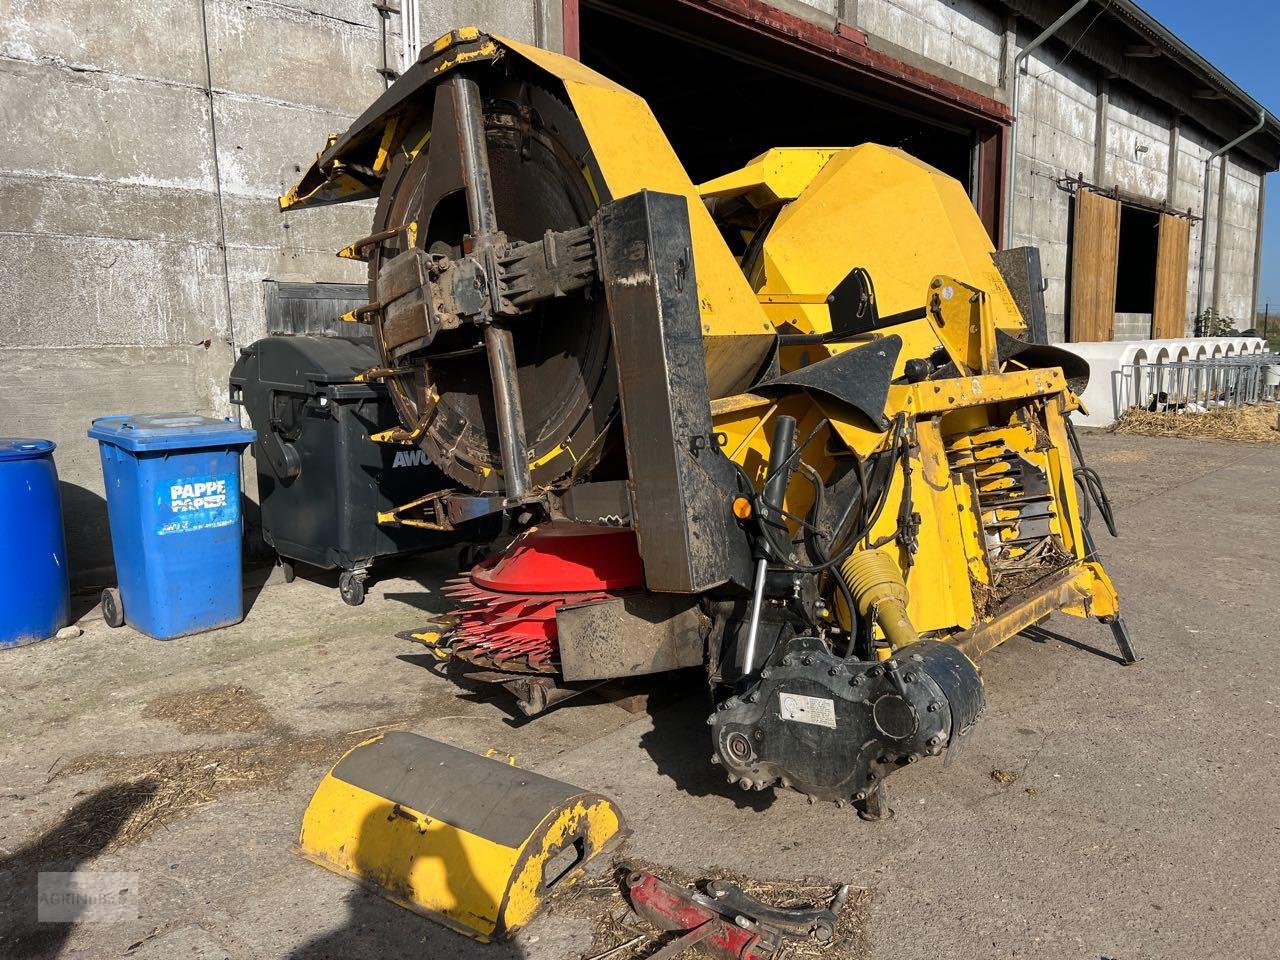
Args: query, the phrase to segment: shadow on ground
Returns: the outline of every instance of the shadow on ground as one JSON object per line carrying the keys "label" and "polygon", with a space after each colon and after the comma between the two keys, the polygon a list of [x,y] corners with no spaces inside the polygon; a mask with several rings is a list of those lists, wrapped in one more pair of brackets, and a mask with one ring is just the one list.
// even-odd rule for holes
{"label": "shadow on ground", "polygon": [[[355,885],[347,898],[348,916],[345,925],[314,937],[291,952],[287,960],[336,960],[356,957],[383,960],[420,960],[424,957],[477,958],[487,960],[514,960],[525,956],[524,951],[512,943],[481,944],[388,901],[366,887]],[[474,864],[456,831],[434,831],[429,854],[415,848],[414,827],[390,822],[382,812],[370,812],[354,830],[354,836],[341,849],[351,857],[350,865],[364,875],[382,876],[392,889],[407,891],[418,857],[437,857],[452,866],[444,873],[446,888],[429,891],[441,900],[469,907],[477,915],[493,919],[498,914],[500,903],[471,878],[480,865]]]}
{"label": "shadow on ground", "polygon": [[640,745],[652,758],[660,774],[670,779],[681,791],[694,797],[719,796],[729,799],[740,809],[763,811],[773,803],[775,796],[774,788],[756,792],[748,792],[728,783],[723,770],[712,763],[713,747],[706,717],[712,708],[707,694],[706,679],[701,673],[686,671],[653,679],[661,684],[650,697],[647,707],[653,726],[640,737]]}
{"label": "shadow on ground", "polygon": [[70,809],[58,823],[33,841],[0,860],[0,954],[9,960],[52,960],[58,956],[77,922],[39,922],[39,877],[42,872],[74,872],[103,852],[119,834],[135,812],[155,795],[159,783],[152,778],[133,782],[113,784],[95,791]]}

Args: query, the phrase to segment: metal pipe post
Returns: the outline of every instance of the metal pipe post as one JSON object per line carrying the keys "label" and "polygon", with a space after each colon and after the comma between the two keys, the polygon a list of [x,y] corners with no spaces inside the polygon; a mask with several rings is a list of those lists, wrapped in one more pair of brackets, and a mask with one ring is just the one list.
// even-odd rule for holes
{"label": "metal pipe post", "polygon": [[[1195,319],[1195,336],[1204,336],[1202,317],[1204,310],[1204,292],[1210,217],[1209,207],[1211,184],[1211,168],[1213,160],[1226,154],[1233,148],[1259,131],[1266,125],[1266,110],[1259,107],[1257,124],[1207,157],[1204,163],[1204,180],[1198,274],[1197,297]],[[1217,261],[1215,261],[1215,272],[1217,269]]]}
{"label": "metal pipe post", "polygon": [[[768,479],[763,490],[761,510],[757,520],[761,525],[773,523],[775,516],[780,518],[786,491],[791,475],[789,461],[795,441],[796,421],[793,417],[782,415],[777,418],[772,437],[768,470]],[[768,569],[768,548],[762,532],[760,537],[747,634],[741,658],[741,671],[744,678],[754,671],[759,624]]]}
{"label": "metal pipe post", "polygon": [[[526,438],[513,337],[510,329],[493,320],[485,326],[484,336],[492,383],[503,470],[506,502],[511,506],[527,496],[531,485]],[[483,249],[496,243],[498,230],[480,91],[475,81],[463,74],[458,74],[449,81],[452,85],[469,221],[476,248]],[[496,279],[490,277],[491,299],[497,289]],[[498,303],[490,303],[491,312],[497,309]]]}

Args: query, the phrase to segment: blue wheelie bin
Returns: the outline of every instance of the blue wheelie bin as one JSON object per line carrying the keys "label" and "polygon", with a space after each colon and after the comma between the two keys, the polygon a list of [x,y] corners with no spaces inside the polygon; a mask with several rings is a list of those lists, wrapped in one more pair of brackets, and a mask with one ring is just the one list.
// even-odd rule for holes
{"label": "blue wheelie bin", "polygon": [[67,624],[69,612],[68,577],[59,488],[53,457],[55,444],[49,440],[0,438],[0,648],[14,647],[50,637]]}
{"label": "blue wheelie bin", "polygon": [[153,638],[168,639],[236,623],[243,618],[241,550],[242,537],[239,459],[243,449],[255,439],[255,432],[233,422],[183,414],[102,417],[94,420],[88,436],[99,441],[118,587],[103,592],[103,615],[110,626],[130,625]]}

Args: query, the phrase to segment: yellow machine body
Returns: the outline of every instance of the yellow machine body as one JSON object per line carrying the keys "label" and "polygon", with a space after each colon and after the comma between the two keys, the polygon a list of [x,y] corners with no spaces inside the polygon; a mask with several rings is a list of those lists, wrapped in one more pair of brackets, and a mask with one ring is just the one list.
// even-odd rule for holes
{"label": "yellow machine body", "polygon": [[[724,226],[767,231],[754,262],[741,264],[764,308],[780,333],[830,335],[832,295],[856,265],[874,280],[875,305],[881,318],[910,317],[844,341],[781,347],[780,367],[789,372],[882,337],[902,338],[884,410],[886,422],[901,418],[911,438],[907,471],[896,471],[886,504],[862,549],[895,541],[907,472],[914,478],[911,510],[919,515],[916,550],[910,559],[894,544],[907,590],[909,618],[918,632],[951,639],[974,658],[1054,611],[1110,619],[1119,611],[1114,587],[1083,541],[1065,417],[1079,402],[1060,368],[1027,369],[998,360],[1000,331],[1017,337],[1026,327],[1012,294],[991,256],[995,249],[961,184],[898,149],[868,144],[850,148],[778,148],[698,188]],[[843,405],[813,394],[812,408],[798,397],[781,402],[748,394],[713,403],[715,426],[727,436],[726,450],[760,483],[766,472],[774,416],[795,416],[801,436],[826,419],[813,445],[831,452],[843,445],[863,456],[882,450],[889,433]],[[1023,541],[1022,505],[999,493],[1015,485],[1015,468],[1043,478],[1045,492],[1034,500],[1044,557],[1032,556]],[[904,383],[906,363],[944,350],[955,375]],[[793,482],[784,505],[792,516],[804,516],[813,501],[808,486]]]}
{"label": "yellow machine body", "polygon": [[[334,138],[281,205],[284,210],[378,196],[374,233],[341,252],[371,263],[371,302],[350,317],[373,325],[382,350],[394,305],[423,302],[464,332],[478,312],[446,307],[441,278],[484,255],[513,254],[502,231],[486,228],[476,253],[473,216],[452,245],[423,240],[443,203],[426,209],[405,171],[453,163],[430,100],[445,77],[476,86],[482,109],[510,103],[535,88],[561,127],[580,126],[559,150],[591,216],[517,239],[555,266],[554,234],[577,236],[591,275],[538,301],[562,306],[581,297],[612,330],[613,388],[588,407],[600,424],[575,451],[558,435],[532,437],[524,458],[535,488],[514,499],[492,456],[469,474],[454,463],[452,503],[474,506],[484,493],[501,508],[527,507],[552,525],[631,524],[641,558],[650,544],[674,556],[674,536],[646,538],[637,502],[658,502],[691,475],[668,471],[637,496],[637,439],[700,462],[701,510],[675,514],[717,535],[702,539],[735,565],[693,587],[656,583],[645,565],[644,596],[684,601],[661,608],[695,614],[690,630],[618,630],[631,644],[655,646],[612,677],[704,661],[717,706],[711,722],[718,755],[731,779],[760,790],[777,781],[817,797],[870,803],[888,772],[959,743],[986,705],[973,660],[1056,611],[1113,622],[1118,598],[1082,524],[1068,415],[1080,405],[1060,351],[1023,341],[1027,327],[979,218],[961,184],[899,150],[876,146],[771,149],[745,167],[695,188],[644,100],[571,59],[467,28],[440,38],[344,136]],[[388,734],[350,752],[322,782],[306,813],[300,843],[305,855],[481,940],[501,936],[527,922],[546,893],[625,829],[617,809],[600,796],[409,734]],[[431,368],[458,360],[426,336],[366,376],[389,383],[403,426],[376,439],[417,444],[445,419]],[[591,603],[614,604],[605,623],[626,624],[619,598],[603,592],[558,608],[537,623],[543,659],[473,661],[499,682],[555,684],[560,641],[550,625]],[[641,192],[664,195],[662,222],[626,247],[627,267],[607,244],[610,216]],[[500,647],[512,623],[552,602],[491,586],[461,593],[494,618],[484,640]],[[485,330],[522,328],[532,311],[502,303],[503,284],[527,280],[491,267]],[[766,502],[775,441],[790,425],[795,420],[797,473],[776,505]],[[566,503],[587,488],[625,490],[626,509],[572,516]],[[487,414],[500,406],[480,391],[496,384],[527,399],[546,376],[501,377],[491,368],[473,378]],[[533,107],[493,118],[489,150],[539,127]],[[818,516],[821,497],[837,498],[862,512],[858,527]],[[623,429],[628,405],[662,411],[661,430]],[[849,693],[854,673],[889,704],[887,720]],[[428,637],[438,657],[465,661],[455,632]],[[785,693],[824,711],[801,718],[771,709]],[[411,521],[416,501],[380,516],[380,522],[435,524],[436,512]],[[761,610],[772,617],[770,647],[753,659]],[[822,550],[806,539],[825,522],[832,540]],[[527,198],[526,181],[506,170],[505,187]],[[656,313],[637,293],[662,289]],[[475,180],[457,192],[479,209]],[[897,672],[935,685],[927,697]],[[807,769],[816,756],[838,756],[840,763]],[[737,257],[725,239],[736,230],[744,253]],[[410,413],[403,400],[416,385],[422,391]],[[937,733],[914,742],[927,721]],[[684,365],[667,362],[673,343]],[[780,550],[775,529],[791,534]]]}
{"label": "yellow machine body", "polygon": [[299,843],[302,854],[320,865],[361,882],[402,906],[436,919],[460,933],[484,941],[508,936],[529,921],[549,894],[575,881],[583,864],[627,833],[621,814],[610,800],[561,782],[412,733],[392,731],[349,751],[321,782],[305,812]]}

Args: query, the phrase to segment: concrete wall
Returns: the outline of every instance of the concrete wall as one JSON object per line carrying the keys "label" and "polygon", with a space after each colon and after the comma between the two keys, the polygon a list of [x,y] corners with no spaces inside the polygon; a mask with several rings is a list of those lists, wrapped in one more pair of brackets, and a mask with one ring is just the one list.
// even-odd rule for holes
{"label": "concrete wall", "polygon": [[[47,437],[56,440],[72,574],[77,583],[109,583],[110,554],[97,450],[84,434],[95,416],[180,410],[228,417],[227,376],[238,349],[265,335],[263,279],[364,282],[364,266],[334,257],[335,251],[368,230],[373,208],[368,202],[281,215],[275,198],[298,177],[331,133],[340,132],[383,90],[384,22],[368,0],[260,0],[251,4],[229,0],[69,0],[55,9],[36,0],[0,3],[0,89],[5,147],[0,153],[0,296],[6,311],[0,354],[6,376],[0,380],[0,434]],[[560,6],[527,0],[420,2],[423,43],[466,22],[518,39],[561,47]],[[386,63],[401,69],[399,17],[386,20]]]}

